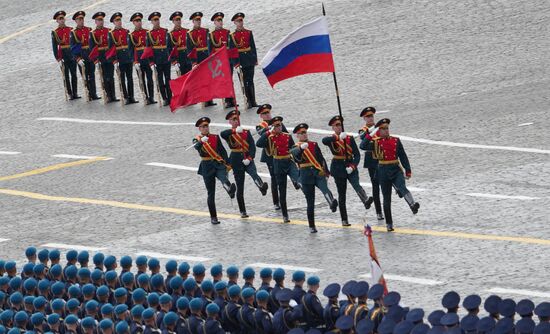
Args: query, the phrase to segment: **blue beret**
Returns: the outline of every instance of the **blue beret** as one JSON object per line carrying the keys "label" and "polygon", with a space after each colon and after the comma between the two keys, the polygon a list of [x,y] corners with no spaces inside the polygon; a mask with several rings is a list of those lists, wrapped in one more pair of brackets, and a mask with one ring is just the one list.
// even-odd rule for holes
{"label": "blue beret", "polygon": [[44,321],[44,316],[42,313],[38,312],[33,314],[32,313],[31,319],[31,323],[36,326],[41,325]]}
{"label": "blue beret", "polygon": [[409,311],[406,316],[406,320],[415,323],[419,322],[423,320],[425,314],[423,309],[419,308],[416,308]]}
{"label": "blue beret", "polygon": [[470,295],[465,298],[462,304],[465,309],[468,310],[474,310],[478,308],[481,304],[481,298],[479,295],[475,294],[471,295]]}
{"label": "blue beret", "polygon": [[39,309],[45,306],[48,302],[45,297],[41,296],[39,296],[35,298],[33,302],[33,305],[35,309]]}
{"label": "blue beret", "polygon": [[108,303],[105,303],[101,308],[100,313],[104,315],[108,315],[113,313],[114,308],[112,304]]}
{"label": "blue beret", "polygon": [[411,330],[410,334],[427,334],[430,329],[430,325],[429,327],[428,325],[423,323],[419,323]]}
{"label": "blue beret", "polygon": [[164,285],[164,278],[162,274],[158,273],[156,274],[154,274],[151,278],[151,285],[154,287],[160,287]]}
{"label": "blue beret", "polygon": [[217,276],[223,273],[223,266],[220,264],[215,264],[211,267],[210,272],[211,276]]}
{"label": "blue beret", "polygon": [[9,261],[5,263],[4,268],[7,272],[8,271],[12,270],[16,268],[16,262],[14,261]]}
{"label": "blue beret", "polygon": [[23,302],[23,296],[19,291],[15,291],[17,292],[12,293],[9,300],[10,300],[11,304],[19,304]]}
{"label": "blue beret", "polygon": [[87,283],[89,284],[85,284],[82,288],[82,294],[85,296],[90,296],[94,294],[96,289],[95,290],[95,286],[93,284]]}
{"label": "blue beret", "polygon": [[384,293],[384,289],[383,285],[379,284],[374,284],[369,290],[367,295],[369,299],[374,300],[381,299]]}
{"label": "blue beret", "polygon": [[193,266],[193,274],[197,275],[201,275],[205,273],[206,268],[205,267],[202,263],[199,263]]}
{"label": "blue beret", "polygon": [[13,319],[13,311],[9,309],[7,309],[0,313],[0,320],[4,323],[6,323]]}
{"label": "blue beret", "polygon": [[170,279],[169,284],[170,288],[175,290],[181,288],[183,285],[183,279],[179,276],[175,276]]}
{"label": "blue beret", "polygon": [[137,278],[139,284],[142,285],[143,285],[149,282],[149,275],[145,273],[141,273]]}
{"label": "blue beret", "polygon": [[99,252],[100,253],[96,253],[93,257],[93,262],[95,265],[99,265],[103,264],[105,257],[103,253]]}
{"label": "blue beret", "polygon": [[29,305],[33,305],[33,304],[35,297],[33,296],[25,296],[23,300],[24,300],[24,304]]}
{"label": "blue beret", "polygon": [[224,281],[219,281],[221,282],[217,282],[214,287],[215,289],[215,291],[221,291],[227,288],[227,283]]}
{"label": "blue beret", "polygon": [[99,281],[103,278],[104,272],[99,269],[94,269],[91,274],[91,280],[95,282]]}
{"label": "blue beret", "polygon": [[106,319],[101,320],[99,324],[99,327],[104,330],[107,329],[112,328],[113,324],[112,320],[108,318],[104,318]]}
{"label": "blue beret", "polygon": [[155,309],[151,308],[148,308],[144,310],[142,314],[142,317],[144,320],[148,320],[154,318],[155,314]]}
{"label": "blue beret", "polygon": [[69,250],[66,254],[66,260],[68,261],[72,261],[77,259],[78,253],[76,250]]}
{"label": "blue beret", "polygon": [[85,305],[85,309],[88,311],[97,311],[99,306],[99,303],[95,300],[89,300]]}
{"label": "blue beret", "polygon": [[24,283],[23,284],[23,288],[24,286],[25,290],[32,290],[36,288],[37,286],[37,282],[33,277],[26,279]]}
{"label": "blue beret", "polygon": [[384,319],[380,324],[378,327],[378,333],[381,334],[392,334],[396,324],[393,320],[389,319]]}
{"label": "blue beret", "polygon": [[475,315],[470,314],[463,317],[461,321],[460,322],[460,327],[464,332],[476,331],[477,325],[479,318]]}
{"label": "blue beret", "polygon": [[251,267],[246,267],[243,271],[242,275],[244,279],[251,279],[255,277],[255,270]]}
{"label": "blue beret", "polygon": [[237,285],[232,285],[228,290],[229,297],[232,297],[239,296],[241,292],[241,288]]}
{"label": "blue beret", "polygon": [[215,303],[210,303],[206,308],[207,315],[208,314],[215,314],[219,313],[220,309],[218,305]]}
{"label": "blue beret", "polygon": [[78,269],[77,268],[77,267],[73,265],[69,265],[65,270],[65,274],[68,278],[72,278],[72,279],[76,278]]}
{"label": "blue beret", "polygon": [[77,256],[77,260],[79,263],[88,262],[89,260],[89,252],[85,250],[82,250]]}
{"label": "blue beret", "polygon": [[432,326],[433,327],[437,326],[441,326],[441,321],[440,323],[441,318],[445,315],[445,312],[441,310],[437,310],[432,312],[431,312],[429,316],[428,317],[428,321]]}
{"label": "blue beret", "polygon": [[140,304],[139,304],[132,307],[131,312],[132,317],[137,318],[141,318],[142,314],[144,310],[144,307]]}
{"label": "blue beret", "polygon": [[201,290],[205,292],[213,291],[214,287],[214,285],[212,281],[210,280],[204,280],[201,284]]}
{"label": "blue beret", "polygon": [[175,325],[179,318],[177,314],[174,312],[169,312],[164,315],[163,320],[164,325]]}
{"label": "blue beret", "polygon": [[68,324],[73,325],[78,323],[78,317],[72,314],[69,314],[64,320],[65,323]]}
{"label": "blue beret", "polygon": [[79,286],[77,285],[71,285],[68,290],[68,293],[70,298],[79,298],[81,295],[81,291]]}
{"label": "blue beret", "polygon": [[121,277],[123,284],[127,285],[131,284],[134,280],[134,274],[130,272],[125,272]]}
{"label": "blue beret", "polygon": [[51,307],[53,311],[59,311],[63,310],[65,306],[65,302],[63,299],[57,298],[58,299],[54,299],[51,303]]}
{"label": "blue beret", "polygon": [[374,328],[374,324],[370,319],[366,318],[364,318],[357,323],[356,328],[356,333],[359,334],[369,334],[373,332]]}
{"label": "blue beret", "polygon": [[328,298],[338,297],[338,296],[340,292],[340,285],[337,283],[332,283],[328,285],[327,285],[322,294]]}
{"label": "blue beret", "polygon": [[27,312],[23,311],[18,311],[20,312],[15,313],[15,315],[13,318],[14,321],[15,319],[15,322],[20,322],[18,323],[24,322],[28,320],[29,320],[29,315],[28,317]]}
{"label": "blue beret", "polygon": [[499,304],[499,305],[498,309],[500,314],[505,317],[510,317],[514,316],[516,307],[516,304],[514,300],[510,299],[503,299]]}
{"label": "blue beret", "polygon": [[51,287],[52,294],[55,296],[57,296],[63,294],[64,288],[65,290],[65,285],[61,282],[55,282]]}
{"label": "blue beret", "polygon": [[227,268],[226,272],[228,276],[234,276],[238,275],[239,271],[238,267],[233,265],[232,265]]}
{"label": "blue beret", "polygon": [[292,276],[292,281],[296,282],[300,282],[305,280],[305,272],[300,270],[298,270],[294,272]]}
{"label": "blue beret", "polygon": [[523,299],[518,302],[516,306],[516,313],[517,313],[521,316],[527,316],[533,313],[535,306],[533,302],[531,300],[527,299]]}
{"label": "blue beret", "polygon": [[514,328],[514,322],[511,318],[507,317],[503,317],[505,318],[502,318],[496,323],[494,332],[496,333],[494,334],[505,334],[512,333]]}
{"label": "blue beret", "polygon": [[117,334],[121,334],[126,333],[129,331],[129,327],[127,322],[123,320],[121,321],[119,321],[116,325],[115,330]]}
{"label": "blue beret", "polygon": [[171,303],[172,299],[172,298],[169,294],[165,293],[159,297],[159,302],[161,305],[165,305]]}
{"label": "blue beret", "polygon": [[87,268],[80,268],[78,271],[78,277],[83,278],[90,278],[91,276],[91,271]]}
{"label": "blue beret", "polygon": [[108,255],[104,260],[103,263],[107,270],[111,270],[115,268],[114,267],[116,263],[116,257],[112,255]]}
{"label": "blue beret", "polygon": [[96,294],[98,297],[103,296],[107,296],[109,294],[110,290],[108,286],[104,285],[101,286],[96,289]]}
{"label": "blue beret", "polygon": [[116,280],[118,276],[116,271],[112,270],[105,272],[105,279],[107,282],[111,282],[116,281]]}
{"label": "blue beret", "polygon": [[280,281],[285,279],[285,273],[284,269],[280,268],[278,268],[273,271],[273,279],[276,281]]}
{"label": "blue beret", "polygon": [[309,276],[307,280],[307,284],[312,286],[315,285],[319,285],[320,281],[319,277],[317,276]]}
{"label": "blue beret", "polygon": [[190,265],[186,262],[183,262],[178,265],[178,273],[181,275],[188,273],[190,269]]}
{"label": "blue beret", "polygon": [[71,311],[77,309],[80,305],[80,304],[79,300],[75,298],[72,298],[68,300],[66,304],[67,309]]}
{"label": "blue beret", "polygon": [[176,304],[178,310],[184,310],[188,308],[189,306],[189,301],[187,297],[179,297]]}
{"label": "blue beret", "polygon": [[28,257],[36,255],[37,249],[35,247],[31,246],[29,247],[25,250],[25,256]]}
{"label": "blue beret", "polygon": [[277,294],[276,297],[279,302],[289,302],[292,298],[292,292],[290,289],[284,288],[285,289],[281,289]]}
{"label": "blue beret", "polygon": [[49,325],[53,325],[59,323],[60,319],[60,315],[57,313],[53,313],[47,316],[47,322]]}
{"label": "blue beret", "polygon": [[412,329],[413,329],[414,325],[412,322],[408,321],[401,321],[399,324],[398,322],[394,328],[393,333],[394,334],[409,334]]}
{"label": "blue beret", "polygon": [[198,298],[193,298],[189,303],[189,308],[193,311],[197,311],[202,309],[203,304],[202,299]]}
{"label": "blue beret", "polygon": [[[353,286],[352,291],[352,295],[355,297],[363,297],[368,295],[369,285],[366,281],[359,281]],[[392,305],[387,305],[390,306]]]}
{"label": "blue beret", "polygon": [[128,311],[128,306],[125,304],[117,304],[114,309],[114,313],[117,315],[119,315],[123,313]]}
{"label": "blue beret", "polygon": [[28,274],[26,275],[31,275],[33,272],[34,267],[34,263],[29,262],[29,263],[24,264],[22,269],[23,273]]}
{"label": "blue beret", "polygon": [[135,304],[139,304],[144,301],[146,297],[146,293],[144,289],[140,288],[136,288],[138,289],[134,289],[132,293],[132,300],[133,300]]}
{"label": "blue beret", "polygon": [[39,275],[43,273],[44,273],[45,268],[44,264],[40,263],[37,263],[33,268],[33,272],[35,275]]}
{"label": "blue beret", "polygon": [[550,333],[550,323],[539,323],[535,328],[533,334],[546,334]]}
{"label": "blue beret", "polygon": [[138,255],[140,256],[137,256],[135,261],[136,265],[137,266],[141,266],[146,265],[148,261],[147,257],[143,255]]}
{"label": "blue beret", "polygon": [[52,266],[49,271],[50,275],[54,277],[59,277],[62,273],[62,268],[60,264],[56,264]]}
{"label": "blue beret", "polygon": [[390,306],[398,305],[401,299],[401,297],[399,293],[394,291],[390,291],[384,298],[383,301],[385,306],[392,307]]}
{"label": "blue beret", "polygon": [[129,256],[122,256],[120,260],[120,264],[122,268],[131,267],[132,265],[132,258]]}
{"label": "blue beret", "polygon": [[354,320],[353,322],[353,317],[348,315],[343,315],[338,318],[335,324],[336,328],[341,329],[339,330],[345,331],[350,330],[353,326]]}
{"label": "blue beret", "polygon": [[7,276],[0,276],[0,286],[8,285],[10,280]]}
{"label": "blue beret", "polygon": [[501,301],[500,297],[495,295],[491,295],[485,300],[484,307],[488,314],[498,314],[498,308]]}
{"label": "blue beret", "polygon": [[241,295],[244,298],[242,299],[247,299],[254,296],[255,294],[255,290],[252,288],[249,287],[242,290]]}
{"label": "blue beret", "polygon": [[38,259],[42,262],[44,262],[48,260],[49,258],[49,250],[45,249],[43,249],[38,252]]}
{"label": "blue beret", "polygon": [[548,302],[543,302],[538,305],[537,306],[534,311],[535,314],[540,317],[550,317],[550,303]]}
{"label": "blue beret", "polygon": [[444,308],[451,309],[456,308],[458,307],[460,302],[460,298],[459,294],[454,291],[449,291],[443,296],[442,301],[442,305]]}
{"label": "blue beret", "polygon": [[172,273],[176,271],[177,271],[178,266],[177,261],[173,260],[168,260],[165,265],[165,268],[168,273]]}
{"label": "blue beret", "polygon": [[154,292],[152,293],[150,293],[147,297],[147,302],[150,306],[157,305],[159,304],[160,298],[158,294]]}
{"label": "blue beret", "polygon": [[91,317],[84,317],[86,318],[82,319],[81,324],[83,328],[94,328],[96,325],[95,319]]}
{"label": "blue beret", "polygon": [[270,268],[262,268],[260,272],[260,277],[263,278],[267,278],[272,277],[272,269]]}
{"label": "blue beret", "polygon": [[160,268],[160,264],[159,260],[155,258],[152,258],[148,260],[148,265],[149,269],[153,269]]}
{"label": "blue beret", "polygon": [[260,291],[256,292],[256,299],[259,301],[267,301],[269,298],[269,293],[267,291],[263,290],[258,290]]}
{"label": "blue beret", "polygon": [[183,284],[184,289],[189,292],[194,290],[195,289],[197,285],[195,279],[191,277],[190,277],[186,279]]}
{"label": "blue beret", "polygon": [[446,326],[448,327],[453,326],[459,323],[459,318],[457,314],[455,313],[448,313],[441,317],[440,321],[441,325]]}
{"label": "blue beret", "polygon": [[517,322],[515,326],[518,334],[528,333],[532,333],[535,329],[536,325],[534,321],[530,318],[523,318]]}
{"label": "blue beret", "polygon": [[58,249],[54,249],[54,250],[49,251],[49,259],[52,260],[59,260],[61,255],[59,250]]}
{"label": "blue beret", "polygon": [[47,279],[43,279],[38,282],[38,287],[39,291],[43,291],[42,292],[46,291],[50,288],[51,282]]}

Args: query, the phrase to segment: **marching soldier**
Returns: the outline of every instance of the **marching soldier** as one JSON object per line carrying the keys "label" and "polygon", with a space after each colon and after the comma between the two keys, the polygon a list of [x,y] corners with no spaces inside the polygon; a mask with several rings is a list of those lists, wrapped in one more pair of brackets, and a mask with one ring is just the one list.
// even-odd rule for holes
{"label": "marching soldier", "polygon": [[279,201],[282,212],[284,224],[290,222],[288,214],[286,198],[287,182],[287,175],[296,180],[300,177],[295,164],[291,160],[290,150],[294,145],[294,141],[289,133],[283,131],[282,116],[276,116],[269,121],[270,127],[262,133],[256,144],[259,148],[265,148],[267,154],[273,158],[273,172],[275,176],[277,184],[277,188],[279,193]]}
{"label": "marching soldier", "polygon": [[[229,48],[229,44],[228,46],[230,31],[227,29],[223,28],[223,22],[224,14],[221,12],[217,12],[211,17],[211,21],[214,22],[215,27],[215,31],[210,31],[208,35],[209,40],[208,45],[210,54],[214,53],[220,49],[224,46]],[[234,98],[225,98],[225,108],[231,108],[235,107]],[[230,66],[231,72],[233,74],[233,66]]]}
{"label": "marching soldier", "polygon": [[[375,208],[378,220],[383,220],[384,218],[382,213],[382,209],[380,199],[380,188],[378,180],[376,173],[378,166],[378,160],[373,158],[372,151],[368,150],[365,153],[365,158],[363,167],[368,169],[369,174],[372,186],[372,196],[374,200]],[[376,113],[376,109],[373,107],[367,107],[363,109],[360,115],[366,122],[365,126],[359,130],[359,135],[361,141],[367,138],[371,138],[376,133],[377,129],[375,129],[374,114]]]}
{"label": "marching soldier", "polygon": [[[196,12],[191,15],[189,19],[191,20],[193,25],[193,29],[188,32],[187,44],[187,48],[189,51],[189,57],[191,61],[193,66],[194,66],[200,63],[209,56],[208,35],[208,29],[201,27],[202,18],[203,16],[202,12]],[[216,104],[212,100],[204,102],[206,107],[215,106]]]}
{"label": "marching soldier", "polygon": [[52,48],[55,59],[59,62],[64,80],[66,98],[72,100],[80,98],[77,93],[77,84],[76,63],[70,47],[70,37],[72,28],[65,25],[65,21],[66,11],[59,11],[54,14],[53,19],[57,21],[58,27],[52,31],[51,37],[52,43]]}
{"label": "marching soldier", "polygon": [[168,31],[167,29],[160,27],[160,20],[161,14],[158,12],[154,12],[149,15],[148,20],[152,23],[153,29],[147,32],[147,36],[146,45],[153,48],[153,54],[154,67],[156,70],[158,88],[163,100],[163,106],[169,106],[172,94],[169,84],[171,76],[171,64],[168,58],[169,54],[169,51],[167,47]]}
{"label": "marching soldier", "polygon": [[[391,212],[391,201],[392,185],[397,191],[399,197],[404,197],[414,215],[417,213],[420,206],[419,202],[415,202],[413,197],[409,190],[406,188],[405,179],[409,179],[412,175],[409,161],[399,138],[390,136],[389,129],[390,120],[385,118],[377,122],[376,127],[378,128],[377,135],[370,142],[367,137],[362,141],[361,146],[366,148],[370,148],[373,152],[373,156],[380,161],[377,172],[384,201],[383,205],[387,228],[389,232],[394,230]],[[401,166],[405,169],[405,176]]]}
{"label": "marching soldier", "polygon": [[96,27],[90,34],[90,48],[92,49],[96,47],[99,54],[98,59],[100,65],[99,69],[102,76],[101,81],[103,90],[106,95],[106,103],[121,101],[115,96],[114,66],[112,62],[106,58],[106,52],[108,48],[108,37],[110,30],[104,26],[104,18],[106,14],[103,12],[97,12],[92,17],[95,21]]}
{"label": "marching soldier", "polygon": [[315,204],[315,186],[320,189],[329,205],[332,212],[336,212],[338,205],[338,201],[333,196],[327,185],[327,179],[329,176],[325,160],[321,151],[316,142],[309,141],[307,133],[308,125],[304,123],[300,123],[294,128],[293,133],[297,135],[298,141],[291,151],[293,159],[298,165],[300,169],[300,180],[301,186],[307,201],[307,216],[310,229],[310,233],[318,233],[315,224],[314,212]]}
{"label": "marching soldier", "polygon": [[121,81],[122,93],[125,100],[125,104],[134,104],[139,102],[134,99],[133,68],[132,66],[134,57],[129,42],[129,30],[122,27],[122,14],[118,12],[112,15],[110,19],[110,23],[114,23],[115,27],[109,34],[109,48],[116,47],[116,58],[118,62],[118,66],[120,71],[120,75],[119,80]]}
{"label": "marching soldier", "polygon": [[153,72],[150,65],[150,61],[147,59],[141,59],[146,45],[147,33],[149,30],[142,28],[142,24],[143,14],[138,12],[132,15],[130,20],[133,24],[135,28],[130,35],[130,42],[133,49],[134,58],[134,62],[143,91],[146,98],[146,104],[148,105],[158,103],[154,99],[154,87]]}
{"label": "marching soldier", "polygon": [[184,15],[180,11],[176,11],[170,15],[170,21],[172,21],[174,25],[173,29],[169,32],[168,45],[171,50],[171,57],[172,65],[176,66],[176,71],[179,76],[183,75],[190,71],[192,67],[191,63],[187,55],[187,39],[188,29],[183,28],[181,24],[181,19]]}
{"label": "marching soldier", "polygon": [[254,315],[255,325],[258,332],[264,334],[273,334],[274,332],[272,321],[273,315],[268,311],[268,307],[267,305],[269,297],[269,293],[264,290],[259,290],[256,294],[257,307]]}
{"label": "marching soldier", "polygon": [[317,292],[319,288],[320,279],[316,276],[309,276],[307,282],[308,286],[308,290],[306,294],[302,297],[301,305],[303,305],[304,315],[305,320],[307,329],[319,328],[323,325],[324,315],[324,310],[317,295]]}
{"label": "marching soldier", "polygon": [[346,194],[348,180],[354,189],[367,210],[370,208],[373,199],[367,195],[365,191],[359,183],[359,174],[357,168],[361,158],[359,150],[353,136],[348,135],[342,131],[342,125],[343,119],[339,116],[334,116],[328,123],[332,128],[335,133],[322,139],[323,144],[327,145],[332,153],[333,157],[330,168],[330,173],[334,178],[337,187],[339,208],[342,222],[342,226],[351,226],[348,221],[346,205]]}
{"label": "marching soldier", "polygon": [[264,197],[266,195],[268,187],[267,183],[264,183],[258,174],[254,161],[256,149],[252,135],[250,131],[242,128],[239,117],[240,113],[238,110],[232,110],[225,116],[233,128],[222,131],[220,135],[228,144],[231,151],[229,159],[233,170],[237,191],[237,201],[242,218],[248,218],[244,200],[244,190],[245,172],[249,174],[258,188]]}
{"label": "marching soldier", "polygon": [[244,28],[244,22],[245,14],[239,12],[232,17],[232,21],[236,26],[236,30],[231,34],[230,45],[231,48],[235,47],[238,49],[239,57],[239,65],[242,72],[242,80],[244,87],[244,89],[248,104],[248,108],[258,107],[255,98],[254,75],[254,69],[258,62],[257,57],[257,53],[252,31]]}
{"label": "marching soldier", "polygon": [[76,23],[76,27],[72,31],[70,40],[71,48],[72,49],[78,48],[77,44],[80,48],[80,52],[76,53],[77,59],[77,63],[81,64],[80,68],[86,81],[86,84],[90,100],[96,100],[100,99],[97,95],[95,76],[95,63],[89,59],[90,47],[89,43],[91,28],[84,25],[85,11],[78,11],[73,15],[73,19]]}
{"label": "marching soldier", "polygon": [[218,135],[211,134],[209,130],[210,119],[207,117],[202,117],[196,122],[195,126],[199,128],[200,134],[193,139],[193,144],[201,157],[201,162],[199,168],[198,174],[202,175],[207,189],[208,197],[207,202],[211,219],[211,223],[215,225],[220,223],[217,218],[215,202],[215,179],[218,178],[231,198],[235,197],[236,188],[235,184],[230,183],[227,177],[228,171],[232,169],[228,161],[227,153]]}

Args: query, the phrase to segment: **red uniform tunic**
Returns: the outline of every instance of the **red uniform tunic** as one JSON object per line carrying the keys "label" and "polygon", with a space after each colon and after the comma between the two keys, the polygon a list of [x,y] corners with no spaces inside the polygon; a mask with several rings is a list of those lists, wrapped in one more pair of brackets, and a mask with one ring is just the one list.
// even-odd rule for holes
{"label": "red uniform tunic", "polygon": [[184,28],[180,28],[178,29],[173,29],[170,33],[170,39],[173,46],[174,47],[178,49],[178,51],[184,51],[188,48],[186,47],[187,41],[187,36],[188,30]]}
{"label": "red uniform tunic", "polygon": [[208,30],[204,28],[200,27],[202,28],[190,30],[189,33],[189,37],[191,42],[193,46],[196,50],[197,52],[206,51],[208,50],[207,38]]}
{"label": "red uniform tunic", "polygon": [[94,47],[95,46],[97,46],[99,51],[105,51],[108,47],[108,36],[110,29],[108,28],[102,27],[104,28],[97,28],[93,30],[91,35]]}
{"label": "red uniform tunic", "polygon": [[217,51],[225,45],[226,47],[228,44],[230,32],[229,30],[223,28],[221,29],[217,29],[211,32],[210,33],[210,38],[211,44],[213,51]]}
{"label": "red uniform tunic", "polygon": [[73,37],[76,43],[80,43],[83,50],[87,50],[89,49],[89,45],[90,33],[93,29],[84,26],[80,28],[76,28],[72,31]]}

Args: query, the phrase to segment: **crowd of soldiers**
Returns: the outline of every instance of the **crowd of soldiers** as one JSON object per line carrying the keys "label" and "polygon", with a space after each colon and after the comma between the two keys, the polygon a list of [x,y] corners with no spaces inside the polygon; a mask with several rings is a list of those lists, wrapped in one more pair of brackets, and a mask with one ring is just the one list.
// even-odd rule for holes
{"label": "crowd of soldiers", "polygon": [[[237,197],[238,206],[242,218],[248,218],[244,200],[244,187],[245,173],[249,174],[262,195],[266,195],[269,186],[259,177],[255,164],[256,146],[262,149],[260,161],[267,165],[271,179],[271,191],[275,210],[281,210],[284,224],[290,222],[287,206],[286,195],[288,177],[296,189],[302,189],[307,203],[307,217],[311,233],[316,233],[315,216],[315,187],[319,188],[333,213],[339,208],[342,226],[350,226],[346,206],[346,190],[349,181],[367,211],[374,201],[378,221],[385,219],[388,231],[394,231],[391,210],[391,201],[392,189],[407,202],[413,214],[417,213],[420,207],[406,186],[405,180],[410,178],[412,174],[408,158],[399,138],[390,136],[389,129],[390,119],[384,118],[375,123],[374,116],[377,110],[373,107],[367,107],[359,114],[366,124],[359,130],[360,145],[358,149],[354,136],[343,131],[343,117],[333,116],[328,123],[335,133],[322,139],[322,144],[328,147],[333,157],[329,168],[318,143],[308,138],[308,124],[300,123],[292,130],[297,138],[296,143],[283,124],[283,118],[279,116],[272,117],[272,105],[264,104],[256,109],[261,121],[256,127],[256,133],[259,137],[255,143],[252,132],[240,125],[240,112],[236,109],[231,111],[225,116],[232,128],[222,131],[219,136],[210,131],[210,117],[201,117],[195,124],[200,132],[193,140],[193,145],[199,153],[201,160],[198,173],[203,176],[208,194],[207,202],[212,224],[219,224],[215,202],[215,179],[219,180],[231,198]],[[359,148],[366,151],[363,167],[368,169],[373,191],[370,197],[359,183],[359,166],[361,158]],[[327,184],[328,176],[334,177],[339,199],[335,199]],[[231,183],[228,178],[228,170],[233,170],[235,183]],[[229,156],[220,138],[225,140],[230,150]],[[381,188],[383,196],[383,211],[379,194]]]}
{"label": "crowd of soldiers", "polygon": [[[115,92],[115,71],[117,75],[123,104],[137,103],[134,92],[133,72],[135,68],[143,101],[146,105],[157,103],[154,91],[165,107],[170,104],[172,94],[169,83],[173,65],[178,76],[184,75],[214,52],[224,47],[228,48],[230,56],[231,70],[236,67],[248,108],[256,107],[254,81],[254,68],[257,64],[257,54],[252,31],[244,28],[245,13],[236,13],[231,19],[237,28],[232,32],[223,27],[224,14],[219,11],[210,17],[216,28],[211,31],[201,26],[203,14],[199,12],[194,13],[188,18],[192,23],[192,29],[187,29],[182,26],[183,13],[179,11],[172,13],[169,18],[174,25],[171,31],[160,26],[161,13],[153,12],[147,17],[151,24],[151,30],[145,29],[142,24],[143,14],[138,12],[132,14],[129,20],[134,26],[133,32],[125,28],[122,22],[123,14],[117,11],[110,18],[113,28],[105,27],[104,19],[107,15],[103,12],[97,12],[91,17],[95,22],[95,29],[85,26],[84,21],[86,15],[85,11],[77,11],[72,17],[76,24],[74,28],[65,25],[66,11],[57,11],[53,17],[59,26],[52,32],[52,47],[54,56],[60,65],[67,100],[78,99],[77,68],[81,74],[87,101],[103,99],[104,103],[119,101]],[[96,64],[99,73],[102,97],[97,94],[95,74]],[[225,98],[224,107],[235,107],[234,98]],[[205,101],[205,106],[216,105],[211,101]]]}
{"label": "crowd of soldiers", "polygon": [[[518,302],[493,295],[487,298],[483,304],[488,316],[479,318],[482,299],[477,295],[470,295],[463,300],[462,307],[468,312],[460,319],[458,313],[461,297],[452,290],[443,296],[442,305],[445,309],[431,312],[426,319],[424,310],[420,308],[411,309],[401,306],[399,292],[388,292],[382,284],[370,285],[365,281],[348,281],[342,287],[337,283],[327,284],[322,291],[318,276],[307,277],[303,271],[297,270],[292,273],[293,288],[287,288],[285,284],[287,273],[282,269],[262,268],[259,273],[261,284],[255,287],[256,271],[250,266],[240,272],[236,266],[229,266],[224,273],[222,265],[216,264],[210,268],[211,278],[206,279],[206,267],[199,263],[191,267],[188,263],[169,260],[165,263],[166,276],[161,273],[160,261],[155,258],[122,256],[119,261],[113,256],[96,253],[92,256],[86,251],[69,250],[66,254],[66,263],[61,264],[61,251],[28,247],[25,252],[27,261],[19,271],[14,261],[0,261],[0,334],[46,334],[219,334],[223,333],[242,334],[328,333],[433,334],[445,333],[460,334],[550,334],[550,303],[544,302],[535,307],[532,301],[525,299]],[[323,305],[319,297],[321,291],[328,301]],[[537,325],[533,315],[538,317]]]}

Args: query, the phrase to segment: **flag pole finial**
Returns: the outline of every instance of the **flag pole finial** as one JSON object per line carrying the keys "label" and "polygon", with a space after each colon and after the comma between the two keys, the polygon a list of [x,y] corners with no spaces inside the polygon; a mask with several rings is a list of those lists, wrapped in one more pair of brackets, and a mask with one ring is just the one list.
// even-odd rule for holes
{"label": "flag pole finial", "polygon": [[324,8],[324,3],[322,3],[322,10],[323,16],[326,16],[325,7]]}

